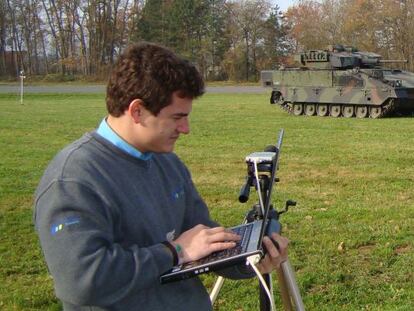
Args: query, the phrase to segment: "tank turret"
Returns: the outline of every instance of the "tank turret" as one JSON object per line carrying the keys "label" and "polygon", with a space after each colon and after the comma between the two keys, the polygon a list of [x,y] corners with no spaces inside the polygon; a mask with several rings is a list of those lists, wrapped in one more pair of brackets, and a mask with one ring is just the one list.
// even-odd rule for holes
{"label": "tank turret", "polygon": [[262,71],[261,75],[263,86],[273,88],[270,100],[271,104],[278,104],[287,111],[295,115],[341,116],[362,118],[366,117],[377,118],[398,113],[414,113],[414,73],[396,69],[390,69],[383,67],[383,63],[406,63],[406,60],[383,60],[380,54],[364,51],[359,51],[353,47],[338,45],[333,45],[324,50],[308,50],[297,54],[293,57],[300,67]]}
{"label": "tank turret", "polygon": [[338,69],[361,68],[372,68],[379,67],[384,63],[407,63],[407,60],[382,60],[381,55],[371,52],[361,52],[353,47],[344,47],[340,45],[327,47],[329,48],[325,50],[308,50],[295,55],[294,59],[303,67],[322,69]]}

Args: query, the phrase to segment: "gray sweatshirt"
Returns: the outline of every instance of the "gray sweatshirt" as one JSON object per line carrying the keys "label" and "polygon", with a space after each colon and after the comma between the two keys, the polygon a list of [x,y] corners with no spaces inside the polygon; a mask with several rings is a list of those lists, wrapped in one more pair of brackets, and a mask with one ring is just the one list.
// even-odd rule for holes
{"label": "gray sweatshirt", "polygon": [[161,242],[174,237],[200,223],[211,226],[217,225],[210,220],[207,207],[195,189],[188,170],[175,154],[154,154],[150,160],[144,161],[131,156],[111,144],[92,131],[61,151],[48,166],[36,191],[34,220],[46,261],[54,282],[57,297],[62,301],[65,310],[195,310],[199,311],[212,310],[208,295],[201,281],[197,278],[162,285],[158,282],[160,274],[172,268],[173,259],[171,253]]}

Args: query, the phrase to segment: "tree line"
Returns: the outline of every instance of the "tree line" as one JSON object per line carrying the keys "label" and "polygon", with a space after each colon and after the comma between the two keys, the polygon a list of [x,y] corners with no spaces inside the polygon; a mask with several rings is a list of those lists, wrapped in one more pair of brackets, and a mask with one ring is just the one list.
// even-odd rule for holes
{"label": "tree line", "polygon": [[[44,75],[56,73],[63,75],[78,75],[105,77],[119,54],[131,43],[142,40],[156,42],[169,47],[195,63],[207,79],[257,80],[260,69],[278,61],[278,57],[284,53],[283,37],[286,33],[282,24],[282,16],[277,6],[273,7],[268,0],[249,1],[245,0],[234,1],[216,0],[27,0],[2,0],[0,11],[0,68],[3,75],[15,75],[23,68],[28,75]],[[6,70],[8,57],[14,61],[13,68]]]}
{"label": "tree line", "polygon": [[77,75],[105,78],[119,54],[131,43],[143,40],[160,43],[171,48],[196,64],[206,79],[213,80],[258,81],[261,70],[276,68],[280,65],[292,65],[290,55],[303,49],[322,49],[329,45],[339,43],[378,53],[389,59],[408,59],[409,63],[405,69],[413,69],[414,21],[411,17],[414,12],[414,0],[325,0],[321,1],[303,0],[283,12],[269,0],[61,0],[0,0],[0,76],[16,77],[22,69],[26,75],[57,75],[68,78]]}

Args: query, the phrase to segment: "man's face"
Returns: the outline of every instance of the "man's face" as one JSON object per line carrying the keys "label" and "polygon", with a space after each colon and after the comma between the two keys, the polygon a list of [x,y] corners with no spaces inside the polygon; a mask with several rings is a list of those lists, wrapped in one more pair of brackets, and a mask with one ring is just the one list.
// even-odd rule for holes
{"label": "man's face", "polygon": [[177,96],[177,92],[174,92],[172,96],[172,103],[162,109],[157,116],[152,115],[149,111],[143,108],[143,115],[141,119],[141,129],[139,140],[139,144],[137,141],[137,148],[142,152],[155,152],[164,153],[173,151],[176,142],[180,134],[187,134],[190,132],[189,123],[189,115],[192,109],[192,98],[182,98]]}

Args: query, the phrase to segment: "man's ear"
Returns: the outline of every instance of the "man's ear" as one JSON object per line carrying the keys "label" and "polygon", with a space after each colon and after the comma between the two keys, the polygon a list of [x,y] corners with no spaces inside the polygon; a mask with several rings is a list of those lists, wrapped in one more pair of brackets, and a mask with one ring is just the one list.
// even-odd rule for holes
{"label": "man's ear", "polygon": [[134,121],[136,123],[138,123],[142,122],[143,113],[145,109],[145,108],[141,99],[135,99],[129,104],[128,109],[128,113]]}

